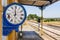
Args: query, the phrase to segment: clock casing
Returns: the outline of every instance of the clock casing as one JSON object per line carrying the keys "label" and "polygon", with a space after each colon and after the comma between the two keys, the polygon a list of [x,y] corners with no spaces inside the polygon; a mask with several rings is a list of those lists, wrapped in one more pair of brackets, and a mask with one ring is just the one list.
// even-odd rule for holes
{"label": "clock casing", "polygon": [[[4,19],[7,24],[13,26],[18,26],[23,24],[26,19],[26,15],[27,16],[25,8],[20,4],[16,3],[13,3],[9,5],[4,9],[3,16]],[[24,15],[23,20],[19,23],[13,24],[15,23],[9,22],[9,21],[6,17],[6,13],[7,15],[6,11],[7,11],[9,7],[14,6],[12,5],[16,5],[19,6],[23,9],[24,13]],[[12,9],[11,11],[13,11]],[[19,17],[18,15],[17,17]],[[14,8],[15,7],[13,7],[13,8]],[[16,12],[16,14],[17,14],[17,13]],[[16,19],[15,18],[15,20],[16,20]]]}

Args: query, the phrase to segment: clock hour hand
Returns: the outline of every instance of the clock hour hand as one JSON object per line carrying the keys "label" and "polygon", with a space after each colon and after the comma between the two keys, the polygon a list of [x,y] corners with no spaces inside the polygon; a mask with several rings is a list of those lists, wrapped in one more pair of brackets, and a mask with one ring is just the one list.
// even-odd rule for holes
{"label": "clock hour hand", "polygon": [[15,17],[16,15],[16,10],[14,15]]}

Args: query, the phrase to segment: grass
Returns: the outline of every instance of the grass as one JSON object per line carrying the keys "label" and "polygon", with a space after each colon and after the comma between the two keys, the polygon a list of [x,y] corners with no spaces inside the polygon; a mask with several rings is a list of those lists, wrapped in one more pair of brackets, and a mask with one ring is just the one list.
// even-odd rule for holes
{"label": "grass", "polygon": [[51,22],[42,22],[47,25],[48,25],[48,24],[56,26],[60,26],[60,22],[58,21],[53,21]]}
{"label": "grass", "polygon": [[[60,26],[60,21],[51,21],[49,22],[43,22],[44,25],[51,25],[56,26]],[[28,25],[27,22],[29,21],[38,23],[36,22],[38,21],[30,20],[26,20],[24,23],[24,25]]]}

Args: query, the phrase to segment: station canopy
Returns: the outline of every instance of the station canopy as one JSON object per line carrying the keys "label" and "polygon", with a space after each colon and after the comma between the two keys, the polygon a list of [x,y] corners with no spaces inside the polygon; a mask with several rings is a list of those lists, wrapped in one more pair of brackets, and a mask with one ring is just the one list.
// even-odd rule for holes
{"label": "station canopy", "polygon": [[18,2],[24,5],[28,5],[37,6],[47,6],[56,2],[60,0],[18,0]]}

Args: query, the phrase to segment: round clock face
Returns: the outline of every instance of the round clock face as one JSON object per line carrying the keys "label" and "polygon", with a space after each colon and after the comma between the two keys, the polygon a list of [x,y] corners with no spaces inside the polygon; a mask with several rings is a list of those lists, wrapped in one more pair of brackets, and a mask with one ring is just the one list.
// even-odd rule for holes
{"label": "round clock face", "polygon": [[24,19],[25,15],[24,11],[22,7],[18,5],[12,5],[8,7],[6,11],[6,15],[5,13],[6,17],[6,18],[10,23],[14,24],[18,24],[21,23]]}

